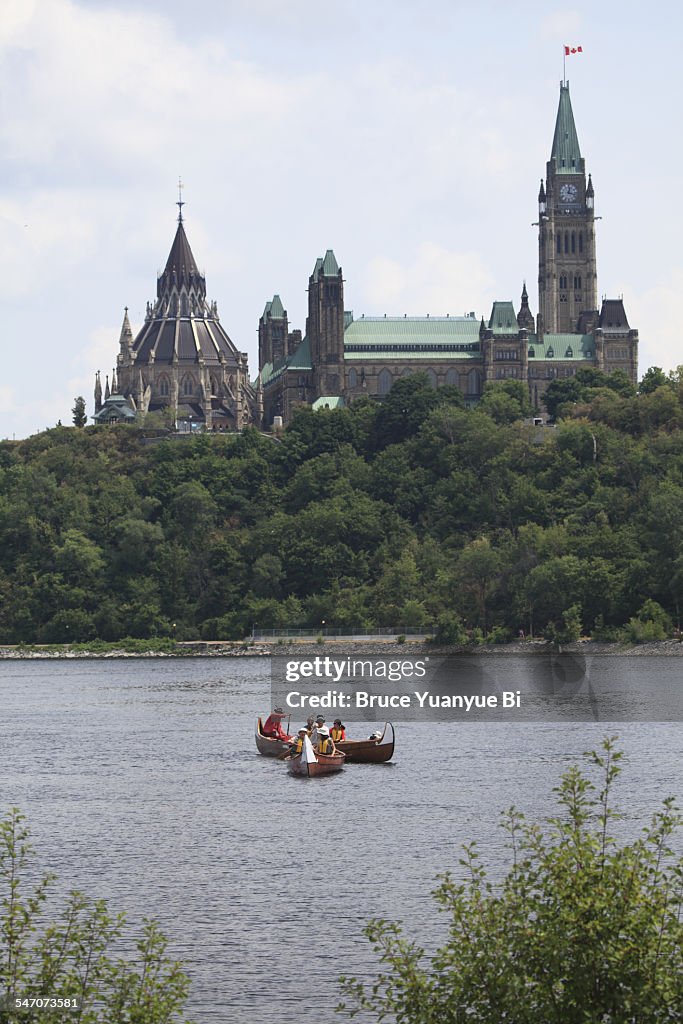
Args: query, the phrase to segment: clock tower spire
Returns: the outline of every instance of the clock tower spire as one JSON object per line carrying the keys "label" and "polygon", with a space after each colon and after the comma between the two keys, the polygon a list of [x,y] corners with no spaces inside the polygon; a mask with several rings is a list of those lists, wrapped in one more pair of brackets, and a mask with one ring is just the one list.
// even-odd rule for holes
{"label": "clock tower spire", "polygon": [[581,314],[595,311],[597,307],[597,284],[592,181],[586,181],[585,161],[581,154],[570,98],[568,81],[560,84],[560,97],[550,159],[547,164],[545,190],[542,182],[539,197],[539,316],[541,330],[552,333],[577,333]]}

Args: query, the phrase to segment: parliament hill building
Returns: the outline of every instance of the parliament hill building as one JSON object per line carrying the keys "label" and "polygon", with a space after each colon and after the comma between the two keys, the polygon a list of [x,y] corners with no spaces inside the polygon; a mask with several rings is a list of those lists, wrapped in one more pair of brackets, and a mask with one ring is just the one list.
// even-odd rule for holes
{"label": "parliament hill building", "polygon": [[198,270],[183,228],[182,211],[165,270],[158,280],[156,301],[148,306],[146,321],[135,339],[125,314],[116,367],[103,395],[99,374],[96,381],[96,422],[110,422],[167,407],[180,429],[200,425],[210,430],[238,430],[251,423],[266,430],[289,421],[296,406],[340,407],[364,396],[381,399],[401,376],[423,371],[435,387],[447,384],[459,387],[468,406],[477,403],[487,382],[514,379],[527,382],[532,405],[540,409],[543,393],[553,379],[570,377],[585,366],[609,372],[619,369],[637,383],[638,332],[629,325],[622,298],[598,300],[593,183],[582,158],[567,82],[562,83],[550,158],[538,195],[538,312],[534,318],[525,284],[517,310],[513,301],[493,301],[489,320],[474,314],[458,317],[358,317],[345,309],[343,273],[332,249],[316,260],[308,282],[308,311],[304,331],[292,329],[279,294],[267,302],[259,321],[259,371],[252,384],[249,379],[246,354],[238,351],[221,325],[215,303],[207,303],[205,280]]}

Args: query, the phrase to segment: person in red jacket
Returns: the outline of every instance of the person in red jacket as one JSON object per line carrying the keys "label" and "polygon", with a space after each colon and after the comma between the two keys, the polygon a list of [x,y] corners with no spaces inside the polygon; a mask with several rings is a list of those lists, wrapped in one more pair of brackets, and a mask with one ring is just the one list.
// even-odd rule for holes
{"label": "person in red jacket", "polygon": [[291,738],[284,729],[282,725],[282,720],[286,717],[286,713],[281,707],[276,707],[269,716],[263,726],[262,731],[264,736],[271,738],[289,742]]}

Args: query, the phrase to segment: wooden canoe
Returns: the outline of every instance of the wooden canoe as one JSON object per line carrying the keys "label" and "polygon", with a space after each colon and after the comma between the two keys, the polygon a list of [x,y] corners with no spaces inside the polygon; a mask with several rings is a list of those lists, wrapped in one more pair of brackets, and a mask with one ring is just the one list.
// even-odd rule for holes
{"label": "wooden canoe", "polygon": [[374,740],[344,740],[335,744],[337,749],[345,753],[347,762],[364,763],[382,763],[391,760],[394,752],[395,740],[395,733],[392,723],[385,723],[384,731],[381,738]]}
{"label": "wooden canoe", "polygon": [[283,741],[265,736],[262,731],[263,725],[261,716],[257,720],[255,735],[256,746],[260,754],[269,757],[277,757],[285,753],[289,750],[289,744]]}
{"label": "wooden canoe", "polygon": [[331,755],[316,754],[308,737],[305,737],[301,754],[287,759],[286,763],[291,774],[306,777],[316,777],[340,771],[344,765],[346,758],[344,752]]}

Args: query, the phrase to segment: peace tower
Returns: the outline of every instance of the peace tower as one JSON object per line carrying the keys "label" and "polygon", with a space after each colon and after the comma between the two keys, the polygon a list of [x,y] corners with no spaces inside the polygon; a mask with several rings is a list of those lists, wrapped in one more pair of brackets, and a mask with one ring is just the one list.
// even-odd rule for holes
{"label": "peace tower", "polygon": [[594,210],[594,191],[590,174],[586,180],[585,161],[581,154],[570,98],[568,81],[560,86],[560,98],[550,159],[547,164],[545,187],[542,180],[539,195],[539,330],[550,333],[583,333],[582,314],[598,311]]}

